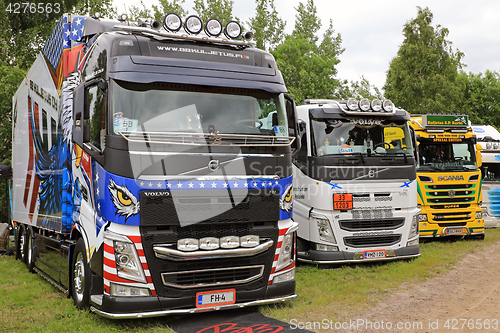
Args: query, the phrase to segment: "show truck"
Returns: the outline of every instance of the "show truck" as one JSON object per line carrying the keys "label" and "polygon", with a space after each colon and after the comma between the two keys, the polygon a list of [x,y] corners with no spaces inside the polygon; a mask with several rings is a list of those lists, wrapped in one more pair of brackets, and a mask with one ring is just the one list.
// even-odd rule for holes
{"label": "show truck", "polygon": [[478,144],[481,145],[481,152],[482,164],[481,168],[482,174],[482,205],[485,227],[500,227],[500,134],[497,129],[490,125],[472,125],[472,130],[476,135]]}
{"label": "show truck", "polygon": [[294,221],[299,223],[297,238],[297,260],[304,262],[322,264],[321,267],[352,262],[356,263],[419,257],[420,253],[418,229],[418,216],[416,184],[416,164],[415,147],[409,125],[410,116],[407,112],[394,106],[390,100],[351,99],[345,100],[306,100],[304,104],[297,107],[301,143],[301,147],[294,162],[293,171]]}
{"label": "show truck", "polygon": [[482,210],[480,206],[481,200],[481,173],[479,169],[481,165],[481,155],[476,144],[476,137],[471,128],[467,115],[455,114],[423,114],[425,115],[411,115],[411,125],[414,129],[417,137],[419,153],[419,164],[417,172],[418,184],[418,202],[422,211],[419,217],[420,225],[420,237],[463,236],[484,239],[484,223]]}
{"label": "show truck", "polygon": [[[118,21],[64,14],[23,81],[13,99],[13,222],[16,227],[16,247],[19,259],[25,262],[29,271],[35,271],[70,295],[76,306],[112,318],[132,318],[201,312],[277,302],[295,298],[296,222],[292,222],[292,153],[298,150],[296,110],[293,100],[287,96],[284,81],[272,55],[253,47],[251,32],[241,37],[241,26],[232,20],[225,27],[215,18],[203,23],[197,16],[182,17],[172,13],[164,17],[163,23],[139,19],[137,23],[129,23],[123,15]],[[262,121],[271,111],[276,113],[271,129],[261,129]]]}

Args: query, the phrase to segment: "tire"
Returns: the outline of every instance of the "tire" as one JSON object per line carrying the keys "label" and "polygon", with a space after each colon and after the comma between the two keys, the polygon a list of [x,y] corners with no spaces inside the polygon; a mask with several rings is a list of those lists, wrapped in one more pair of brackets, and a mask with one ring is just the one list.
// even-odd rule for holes
{"label": "tire", "polygon": [[35,263],[36,259],[36,241],[34,237],[33,238],[33,233],[32,228],[27,227],[29,228],[26,228],[25,236],[27,241],[25,245],[26,250],[25,255],[25,262],[29,272],[32,273],[34,272]]}
{"label": "tire", "polygon": [[89,308],[90,300],[91,277],[90,268],[87,259],[85,244],[81,237],[77,242],[73,256],[71,268],[71,274],[72,280],[71,287],[73,300],[74,304],[78,309],[85,310]]}

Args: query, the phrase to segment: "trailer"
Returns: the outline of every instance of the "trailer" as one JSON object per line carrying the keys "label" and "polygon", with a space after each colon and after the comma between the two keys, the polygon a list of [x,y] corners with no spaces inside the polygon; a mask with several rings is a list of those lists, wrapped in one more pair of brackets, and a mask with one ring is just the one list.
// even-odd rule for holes
{"label": "trailer", "polygon": [[422,211],[419,217],[420,223],[420,237],[428,238],[453,236],[484,239],[485,234],[484,229],[483,209],[479,206],[482,200],[481,191],[481,174],[480,170],[481,162],[480,146],[476,144],[477,139],[471,128],[467,115],[459,114],[423,114],[425,115],[411,115],[411,125],[415,130],[419,144],[418,191],[418,202]]}
{"label": "trailer", "polygon": [[481,168],[482,184],[482,200],[481,207],[483,210],[483,216],[485,227],[489,228],[500,227],[500,134],[497,129],[490,125],[472,125],[472,129],[477,138],[477,142],[481,147],[480,151],[482,162]]}
{"label": "trailer", "polygon": [[297,107],[300,129],[301,147],[293,166],[294,220],[299,223],[297,249],[297,256],[299,261],[324,265],[331,265],[417,258],[420,254],[418,231],[418,216],[416,184],[416,159],[415,146],[408,123],[410,119],[407,111],[397,108],[389,101],[350,98],[346,100],[306,100],[304,104]]}
{"label": "trailer", "polygon": [[[25,262],[29,271],[38,273],[72,297],[77,308],[88,309],[109,318],[137,318],[228,309],[284,301],[295,298],[295,264],[297,223],[292,220],[292,156],[299,147],[295,103],[287,96],[283,78],[271,54],[254,48],[250,32],[241,37],[241,26],[232,20],[224,27],[216,18],[204,23],[195,15],[184,19],[170,12],[162,22],[140,19],[134,24],[121,17],[118,21],[64,14],[13,98],[13,223],[16,229],[17,258]],[[271,111],[277,114],[270,128],[262,128],[262,121]]]}

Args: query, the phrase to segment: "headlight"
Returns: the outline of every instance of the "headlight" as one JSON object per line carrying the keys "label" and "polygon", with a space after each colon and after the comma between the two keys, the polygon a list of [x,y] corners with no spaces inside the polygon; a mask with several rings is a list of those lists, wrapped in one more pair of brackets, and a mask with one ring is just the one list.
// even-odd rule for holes
{"label": "headlight", "polygon": [[477,211],[475,215],[476,219],[483,219],[483,211]]}
{"label": "headlight", "polygon": [[492,149],[492,143],[491,142],[487,142],[486,145],[486,149]]}
{"label": "headlight", "polygon": [[284,236],[281,247],[277,264],[276,271],[278,271],[292,264],[294,259],[294,233],[297,228],[290,228]]}
{"label": "headlight", "polygon": [[419,223],[420,217],[422,214],[418,215],[414,215],[412,221],[410,231],[408,238],[410,239],[418,235],[419,231]]}
{"label": "headlight", "polygon": [[337,243],[331,227],[329,219],[325,216],[320,214],[311,213],[311,219],[315,219],[318,230],[319,237],[321,240],[333,243]]}
{"label": "headlight", "polygon": [[147,281],[138,255],[135,246],[132,242],[128,243],[120,241],[114,240],[115,259],[118,277],[125,279],[146,283]]}
{"label": "headlight", "polygon": [[425,214],[419,214],[418,218],[419,220],[419,222],[423,222],[427,221],[427,215]]}

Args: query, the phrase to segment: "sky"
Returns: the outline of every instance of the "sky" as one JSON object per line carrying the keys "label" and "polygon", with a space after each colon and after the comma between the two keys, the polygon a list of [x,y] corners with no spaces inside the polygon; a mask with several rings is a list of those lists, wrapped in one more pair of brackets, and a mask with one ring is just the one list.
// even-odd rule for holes
{"label": "sky", "polygon": [[[405,23],[417,17],[417,6],[428,7],[433,14],[432,27],[440,26],[449,30],[447,40],[451,42],[454,52],[458,50],[465,54],[462,63],[466,64],[465,71],[477,74],[487,70],[500,71],[500,0],[431,0],[427,1],[401,0],[314,0],[322,25],[321,34],[328,26],[332,19],[334,31],[342,37],[342,47],[346,50],[339,56],[340,62],[337,66],[339,80],[360,81],[362,76],[371,84],[381,89],[385,82],[386,74],[392,59],[396,56],[403,39],[402,31]],[[296,10],[300,2],[306,4],[308,0],[274,0],[279,17],[286,21],[286,33],[291,33],[294,27]],[[234,0],[233,15],[245,23],[255,15],[255,0]],[[114,0],[117,7],[122,9],[124,3],[128,6],[139,2],[134,0]],[[184,7],[191,14],[195,14],[193,7],[194,0],[185,0]],[[147,8],[158,4],[158,0],[143,0]]]}

